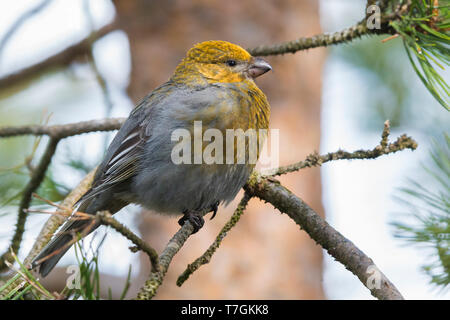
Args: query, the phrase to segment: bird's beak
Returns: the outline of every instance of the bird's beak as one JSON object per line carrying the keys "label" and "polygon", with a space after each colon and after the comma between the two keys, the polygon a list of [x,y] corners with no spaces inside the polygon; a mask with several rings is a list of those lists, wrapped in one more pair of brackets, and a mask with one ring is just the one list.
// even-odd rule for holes
{"label": "bird's beak", "polygon": [[251,59],[253,60],[249,66],[248,71],[249,75],[253,78],[256,78],[269,71],[273,69],[272,68],[264,59],[258,57]]}

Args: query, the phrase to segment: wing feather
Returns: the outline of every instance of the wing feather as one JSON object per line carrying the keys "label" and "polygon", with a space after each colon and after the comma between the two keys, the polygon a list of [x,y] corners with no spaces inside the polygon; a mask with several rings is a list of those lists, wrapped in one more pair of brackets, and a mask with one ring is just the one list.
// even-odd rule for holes
{"label": "wing feather", "polygon": [[160,103],[163,99],[169,95],[173,88],[173,84],[169,81],[164,84],[142,99],[134,109],[111,143],[104,158],[97,171],[91,189],[78,201],[80,203],[93,198],[106,191],[122,183],[136,175],[137,169],[143,153],[141,151],[146,141],[150,138],[151,132],[148,127],[149,123],[150,115],[154,106]]}
{"label": "wing feather", "polygon": [[[124,138],[117,146],[114,151],[109,154],[99,168],[100,172],[97,172],[95,180],[91,188],[80,200],[80,202],[91,199],[106,191],[121,182],[123,182],[135,175],[138,161],[139,161],[140,149],[145,141],[145,138],[143,134],[142,126],[138,124],[127,133]],[[114,140],[111,146],[114,147]]]}

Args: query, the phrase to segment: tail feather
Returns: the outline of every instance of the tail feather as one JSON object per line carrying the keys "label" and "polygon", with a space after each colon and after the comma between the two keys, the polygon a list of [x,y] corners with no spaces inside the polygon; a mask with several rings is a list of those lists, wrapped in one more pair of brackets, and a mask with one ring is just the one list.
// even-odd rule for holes
{"label": "tail feather", "polygon": [[[99,227],[98,223],[92,224],[94,220],[79,220],[69,219],[63,226],[58,234],[48,243],[37,257],[31,263],[33,269],[39,266],[39,273],[44,277],[48,275],[62,257],[71,247],[78,234],[80,234],[84,237]],[[116,213],[116,212],[129,203],[115,199],[111,201],[112,194],[103,194],[96,198],[85,200],[84,198],[80,199],[77,211],[88,213],[94,213],[106,209],[112,214]]]}
{"label": "tail feather", "polygon": [[[39,273],[44,277],[49,273],[73,244],[75,238],[76,240],[76,234],[85,232],[85,228],[89,226],[92,222],[91,220],[69,220],[58,235],[48,243],[37,257],[32,262],[32,269],[39,267]],[[99,225],[95,223],[88,231],[89,234],[96,229]]]}
{"label": "tail feather", "polygon": [[[60,260],[70,247],[62,248],[73,239],[71,235],[65,235],[58,238],[57,242],[54,243],[50,246],[46,246],[44,250],[33,260],[32,264],[32,268],[39,266],[39,272],[43,278],[48,275],[48,274]],[[45,260],[39,264],[39,260],[43,259],[52,254],[54,254]],[[58,252],[55,254],[53,253]]]}

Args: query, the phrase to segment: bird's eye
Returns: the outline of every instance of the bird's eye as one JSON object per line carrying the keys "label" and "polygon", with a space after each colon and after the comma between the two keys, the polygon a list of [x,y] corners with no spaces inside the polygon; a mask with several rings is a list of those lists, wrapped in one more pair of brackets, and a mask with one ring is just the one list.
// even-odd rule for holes
{"label": "bird's eye", "polygon": [[228,66],[232,67],[236,65],[237,64],[236,60],[227,60],[226,63]]}

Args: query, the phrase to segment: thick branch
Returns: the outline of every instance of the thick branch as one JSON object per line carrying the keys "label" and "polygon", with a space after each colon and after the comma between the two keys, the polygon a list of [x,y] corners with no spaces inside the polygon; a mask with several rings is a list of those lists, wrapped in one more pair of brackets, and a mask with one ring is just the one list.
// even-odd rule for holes
{"label": "thick branch", "polygon": [[333,228],[304,202],[272,178],[266,179],[256,173],[254,173],[244,188],[249,194],[254,195],[265,201],[269,202],[276,208],[290,217],[303,229],[307,232],[310,237],[326,250],[332,256],[360,279],[361,282],[371,291],[372,295],[380,299],[395,300],[404,298],[396,288],[376,266],[372,260],[368,257],[349,240]]}
{"label": "thick branch", "polygon": [[[301,169],[315,165],[320,165],[325,162],[341,159],[372,159],[388,153],[393,153],[408,148],[413,150],[417,147],[417,143],[412,139],[403,135],[398,138],[396,142],[389,144],[390,124],[386,120],[381,137],[380,145],[373,149],[368,151],[360,150],[353,153],[343,152],[330,153],[324,156],[319,156],[316,154],[308,156],[306,160],[290,166],[276,169],[272,174],[284,174],[288,172],[297,171]],[[181,286],[186,281],[190,275],[197,270],[200,266],[209,262],[223,239],[227,233],[236,223],[243,211],[248,200],[244,198],[236,210],[231,219],[222,230],[217,237],[215,241],[202,256],[197,259],[191,264],[187,268],[180,276],[177,281],[177,285]],[[370,272],[373,280],[382,279],[380,271],[374,265],[370,265],[366,273]],[[273,175],[259,175],[254,173],[258,178],[273,182]],[[250,179],[246,186],[252,186],[256,183],[258,179],[254,180]],[[256,194],[251,193],[247,187],[246,197],[255,196]],[[365,286],[372,286],[366,282]],[[277,208],[275,204],[269,200],[273,205]],[[339,251],[341,255],[345,254]],[[388,294],[386,295],[392,297],[392,295]],[[382,295],[376,292],[381,297]]]}

